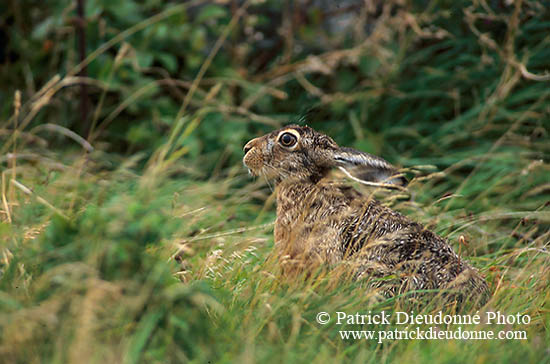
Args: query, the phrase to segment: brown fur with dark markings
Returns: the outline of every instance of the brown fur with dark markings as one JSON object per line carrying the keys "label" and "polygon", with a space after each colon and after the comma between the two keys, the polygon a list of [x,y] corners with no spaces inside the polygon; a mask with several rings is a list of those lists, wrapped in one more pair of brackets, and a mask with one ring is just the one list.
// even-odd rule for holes
{"label": "brown fur with dark markings", "polygon": [[[488,298],[488,286],[478,272],[454,252],[447,241],[415,222],[383,205],[349,186],[328,179],[329,170],[338,167],[343,168],[352,176],[390,183],[401,182],[403,177],[395,177],[396,169],[381,158],[348,148],[341,148],[328,136],[321,134],[306,126],[291,125],[250,141],[245,147],[244,163],[253,175],[262,175],[275,180],[277,196],[277,217],[274,234],[281,260],[297,263],[310,268],[328,264],[349,263],[356,279],[368,278],[371,286],[380,288],[387,297],[413,290],[444,289],[454,292],[449,296],[459,301],[467,297],[482,303]],[[286,146],[282,144],[290,141],[292,145]]]}

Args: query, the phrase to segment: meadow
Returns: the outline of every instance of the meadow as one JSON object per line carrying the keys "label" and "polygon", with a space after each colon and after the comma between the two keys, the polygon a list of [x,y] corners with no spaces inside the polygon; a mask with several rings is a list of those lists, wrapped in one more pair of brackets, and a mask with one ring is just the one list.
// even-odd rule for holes
{"label": "meadow", "polygon": [[[550,363],[550,3],[543,1],[343,1],[337,5],[321,1],[196,1],[182,2],[102,0],[36,2],[25,0],[0,4],[0,162],[1,174],[0,229],[0,363],[331,363],[456,362]],[[290,122],[305,123],[332,137],[337,143],[378,155],[403,168],[410,181],[406,191],[378,191],[354,185],[441,235],[488,280],[492,296],[487,305],[459,310],[440,301],[418,302],[406,295],[386,300],[373,294],[363,284],[329,272],[289,279],[281,274],[277,258],[272,254],[275,199],[272,187],[261,178],[251,178],[241,162],[245,142]],[[337,312],[392,315],[413,310],[416,315],[456,314],[485,316],[491,312],[528,317],[530,322],[458,324],[336,323]],[[446,331],[523,332],[527,338],[491,340],[344,339],[341,330],[428,330],[434,326]],[[326,324],[318,323],[318,313],[327,311],[332,319]]]}

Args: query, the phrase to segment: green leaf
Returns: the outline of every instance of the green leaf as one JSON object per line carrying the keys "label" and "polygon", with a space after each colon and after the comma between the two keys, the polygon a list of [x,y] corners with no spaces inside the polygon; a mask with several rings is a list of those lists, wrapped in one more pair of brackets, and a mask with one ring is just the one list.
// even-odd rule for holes
{"label": "green leaf", "polygon": [[126,354],[124,362],[129,364],[132,363],[137,363],[139,360],[142,352],[146,345],[148,339],[151,335],[155,328],[158,322],[164,314],[158,311],[147,314],[140,322],[136,331],[131,340],[130,346]]}
{"label": "green leaf", "polygon": [[226,16],[227,14],[227,9],[221,6],[217,5],[209,5],[205,6],[200,10],[196,20],[197,23],[201,23],[207,20],[209,20],[221,18]]}
{"label": "green leaf", "polygon": [[160,53],[156,55],[159,60],[167,70],[171,73],[175,73],[177,70],[177,61],[176,57],[172,54],[168,53]]}
{"label": "green leaf", "polygon": [[196,27],[191,33],[190,38],[191,44],[191,48],[194,50],[202,50],[206,45],[206,35],[207,37],[206,29],[203,27]]}
{"label": "green leaf", "polygon": [[154,58],[152,53],[146,52],[138,52],[137,55],[138,62],[139,66],[144,68],[149,67],[152,65],[153,61]]}

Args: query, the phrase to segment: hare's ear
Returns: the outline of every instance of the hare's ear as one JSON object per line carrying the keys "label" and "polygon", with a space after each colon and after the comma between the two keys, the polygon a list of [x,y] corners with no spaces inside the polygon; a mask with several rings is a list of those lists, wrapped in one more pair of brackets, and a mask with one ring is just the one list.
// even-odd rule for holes
{"label": "hare's ear", "polygon": [[334,161],[337,167],[352,179],[367,185],[386,186],[405,186],[408,180],[398,172],[396,168],[382,158],[350,148],[341,148],[334,153]]}

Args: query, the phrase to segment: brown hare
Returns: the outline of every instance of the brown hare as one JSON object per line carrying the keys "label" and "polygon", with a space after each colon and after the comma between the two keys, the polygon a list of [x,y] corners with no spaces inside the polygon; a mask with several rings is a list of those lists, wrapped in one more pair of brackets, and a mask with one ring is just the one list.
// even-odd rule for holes
{"label": "brown hare", "polygon": [[368,278],[369,286],[380,288],[385,297],[408,292],[413,295],[420,295],[419,291],[442,289],[461,301],[467,297],[480,302],[485,302],[488,296],[487,284],[478,272],[456,254],[445,240],[417,223],[383,205],[371,197],[363,195],[352,187],[329,179],[328,174],[333,168],[340,168],[348,177],[366,182],[384,182],[389,185],[404,182],[393,166],[381,158],[349,148],[340,147],[329,137],[318,132],[307,126],[290,125],[250,141],[245,145],[243,162],[251,174],[276,181],[277,217],[274,231],[275,243],[280,252],[282,261],[299,261],[307,267],[350,264],[353,276],[358,279]]}

